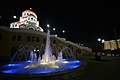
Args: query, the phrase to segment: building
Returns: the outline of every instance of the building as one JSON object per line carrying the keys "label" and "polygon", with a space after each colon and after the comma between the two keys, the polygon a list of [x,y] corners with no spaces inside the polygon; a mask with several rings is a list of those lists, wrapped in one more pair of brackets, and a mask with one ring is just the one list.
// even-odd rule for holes
{"label": "building", "polygon": [[104,50],[113,50],[120,49],[120,39],[116,40],[112,40],[106,41],[104,43]]}
{"label": "building", "polygon": [[[37,21],[37,17],[35,13],[33,11],[29,10],[25,10],[22,14],[22,17],[20,17],[20,21],[11,23],[10,26],[10,28],[4,26],[0,26],[0,60],[5,60],[9,61],[9,60],[16,52],[18,50],[25,47],[26,46],[32,47],[35,49],[33,50],[38,50],[39,48],[39,52],[42,53],[44,52],[44,49],[46,41],[46,34],[43,30],[39,25],[39,21]],[[51,45],[53,54],[55,54],[59,51],[65,46],[69,47],[77,58],[82,52],[82,54],[86,52],[86,51],[88,52],[92,52],[90,51],[92,50],[87,47],[82,46],[82,47],[70,41],[66,41],[65,39],[52,35],[51,34],[50,39]]]}
{"label": "building", "polygon": [[33,29],[34,30],[43,32],[43,30],[39,25],[39,21],[37,21],[37,16],[33,11],[29,10],[25,10],[22,14],[22,17],[20,17],[20,20],[16,22],[14,22],[10,24],[10,28],[22,28]]}

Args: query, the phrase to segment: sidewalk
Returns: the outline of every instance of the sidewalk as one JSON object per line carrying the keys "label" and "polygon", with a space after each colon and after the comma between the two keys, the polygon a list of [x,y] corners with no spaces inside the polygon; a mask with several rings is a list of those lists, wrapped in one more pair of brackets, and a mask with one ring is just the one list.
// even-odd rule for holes
{"label": "sidewalk", "polygon": [[[86,69],[85,73],[78,77],[74,79],[71,80],[120,80],[120,57],[110,57],[102,56],[101,60],[99,61],[98,61],[93,58],[88,58],[86,59],[87,65],[87,71]],[[82,75],[82,79],[81,77]]]}

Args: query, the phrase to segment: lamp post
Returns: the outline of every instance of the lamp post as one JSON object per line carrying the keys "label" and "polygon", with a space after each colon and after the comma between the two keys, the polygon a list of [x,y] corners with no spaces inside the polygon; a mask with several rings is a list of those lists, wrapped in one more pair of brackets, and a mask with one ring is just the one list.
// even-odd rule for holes
{"label": "lamp post", "polygon": [[98,45],[99,51],[102,51],[103,49],[103,45],[101,44],[103,44],[105,40],[100,38],[98,38],[98,43],[99,41]]}
{"label": "lamp post", "polygon": [[48,29],[50,26],[48,23],[47,25]]}
{"label": "lamp post", "polygon": [[62,30],[63,36],[64,38],[65,31],[66,30]]}

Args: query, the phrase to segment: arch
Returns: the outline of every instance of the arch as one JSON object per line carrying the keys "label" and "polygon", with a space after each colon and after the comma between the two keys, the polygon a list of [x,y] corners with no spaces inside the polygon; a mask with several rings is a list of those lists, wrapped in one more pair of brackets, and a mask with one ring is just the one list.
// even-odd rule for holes
{"label": "arch", "polygon": [[30,29],[35,30],[35,28],[31,26],[28,26],[27,29]]}

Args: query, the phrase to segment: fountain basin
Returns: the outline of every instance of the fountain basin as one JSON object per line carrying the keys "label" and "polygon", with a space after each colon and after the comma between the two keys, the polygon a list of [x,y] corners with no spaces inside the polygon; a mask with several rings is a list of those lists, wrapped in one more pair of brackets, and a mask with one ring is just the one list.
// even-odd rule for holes
{"label": "fountain basin", "polygon": [[[25,61],[13,64],[8,64],[0,68],[0,70],[2,73],[13,74],[42,74],[51,73],[58,72],[71,69],[79,67],[82,63],[82,61],[76,60],[65,60],[61,63],[57,62],[53,64],[42,64],[38,62],[35,62]],[[35,68],[34,66],[35,64]],[[28,67],[29,66],[31,67]]]}

